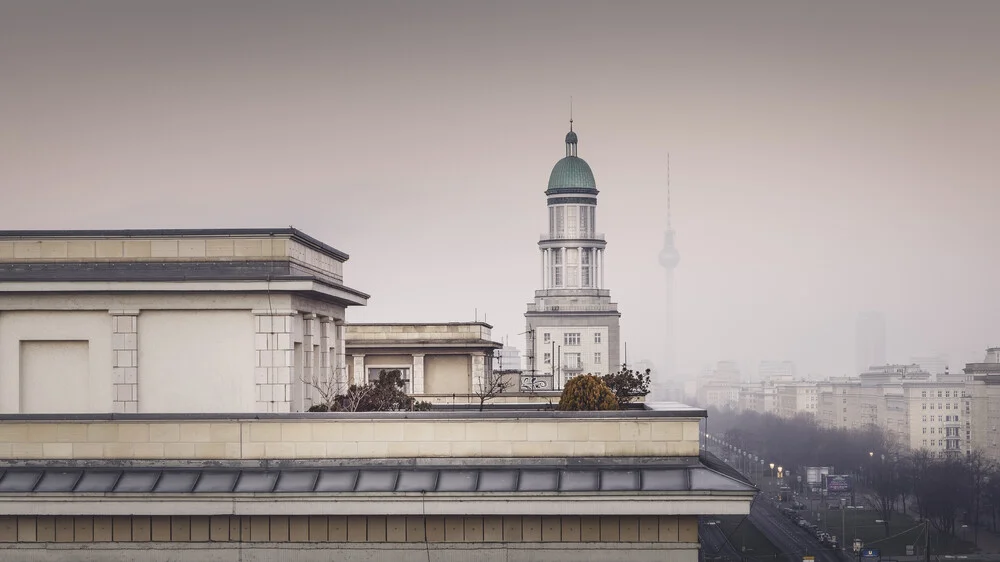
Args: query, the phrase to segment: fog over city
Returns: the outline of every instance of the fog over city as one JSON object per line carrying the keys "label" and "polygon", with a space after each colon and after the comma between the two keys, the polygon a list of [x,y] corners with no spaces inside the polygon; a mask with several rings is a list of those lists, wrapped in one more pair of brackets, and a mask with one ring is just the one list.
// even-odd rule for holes
{"label": "fog over city", "polygon": [[548,229],[544,191],[553,164],[563,156],[571,96],[580,155],[592,166],[598,187],[597,230],[607,236],[605,284],[618,304],[629,360],[663,361],[664,271],[657,261],[666,226],[667,153],[670,157],[672,216],[680,258],[674,289],[677,367],[692,374],[721,360],[734,360],[749,375],[761,360],[794,360],[800,375],[827,376],[854,372],[855,322],[861,311],[880,311],[885,319],[887,361],[906,364],[913,357],[947,353],[953,370],[982,359],[985,347],[1000,345],[996,154],[1000,91],[1000,3],[994,2],[466,2],[93,2],[8,1],[0,5],[0,186],[3,229],[295,227],[350,254],[344,283],[372,295],[369,306],[349,309],[349,322],[488,321],[495,337],[524,348],[524,308],[540,285],[539,234]]}

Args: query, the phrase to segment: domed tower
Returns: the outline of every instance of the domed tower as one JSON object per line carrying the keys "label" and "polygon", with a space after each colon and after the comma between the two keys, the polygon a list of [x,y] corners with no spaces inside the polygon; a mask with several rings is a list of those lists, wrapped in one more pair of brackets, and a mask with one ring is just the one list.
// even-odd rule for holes
{"label": "domed tower", "polygon": [[566,380],[580,373],[605,374],[619,369],[619,313],[604,285],[604,268],[605,236],[596,232],[597,189],[593,173],[587,162],[578,156],[578,134],[573,131],[571,119],[569,133],[565,136],[566,155],[555,164],[550,175],[547,190],[548,232],[540,237],[539,246],[541,257],[541,289],[536,291],[534,302],[529,304],[526,314],[529,372],[522,381],[522,386],[539,390],[561,389]]}

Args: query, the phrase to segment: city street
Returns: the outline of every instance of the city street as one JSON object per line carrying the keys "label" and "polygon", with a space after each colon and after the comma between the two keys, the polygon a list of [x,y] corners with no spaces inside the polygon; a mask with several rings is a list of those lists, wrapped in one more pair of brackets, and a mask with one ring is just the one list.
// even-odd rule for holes
{"label": "city street", "polygon": [[713,561],[716,562],[739,562],[741,558],[740,554],[727,538],[725,533],[721,527],[717,525],[708,523],[714,519],[702,517],[699,521],[699,536],[701,544],[700,559],[705,562]]}
{"label": "city street", "polygon": [[798,562],[805,556],[814,556],[817,562],[844,562],[844,558],[839,551],[832,551],[825,547],[811,534],[797,525],[787,518],[763,497],[759,497],[752,505],[750,516],[750,522],[760,530],[777,547],[784,553],[789,561]]}

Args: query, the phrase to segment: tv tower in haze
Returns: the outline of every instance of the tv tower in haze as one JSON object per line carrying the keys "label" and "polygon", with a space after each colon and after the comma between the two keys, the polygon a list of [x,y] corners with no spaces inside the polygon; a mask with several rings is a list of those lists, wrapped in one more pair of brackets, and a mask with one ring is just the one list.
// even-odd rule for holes
{"label": "tv tower in haze", "polygon": [[665,312],[666,328],[664,344],[665,361],[652,385],[652,398],[657,401],[666,400],[667,384],[675,374],[674,316],[673,288],[674,284],[674,271],[679,263],[680,255],[676,248],[671,220],[670,181],[670,166],[668,153],[667,160],[667,227],[665,232],[663,249],[659,252],[659,264],[666,269],[665,285],[666,297]]}

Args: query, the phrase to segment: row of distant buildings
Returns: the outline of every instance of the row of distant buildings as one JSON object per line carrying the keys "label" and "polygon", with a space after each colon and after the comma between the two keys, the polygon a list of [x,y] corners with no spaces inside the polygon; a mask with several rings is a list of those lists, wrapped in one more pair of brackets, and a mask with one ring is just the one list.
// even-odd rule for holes
{"label": "row of distant buildings", "polygon": [[943,364],[940,369],[920,364],[875,366],[855,377],[834,377],[821,381],[803,380],[788,372],[766,375],[756,382],[742,382],[737,371],[720,369],[697,386],[696,399],[701,405],[767,413],[787,418],[804,415],[813,417],[822,427],[858,430],[873,426],[883,429],[901,445],[913,449],[926,449],[936,454],[981,452],[1000,461],[1000,450],[997,446],[1000,421],[1000,348],[988,348],[983,362],[966,364],[962,373],[951,373]]}

